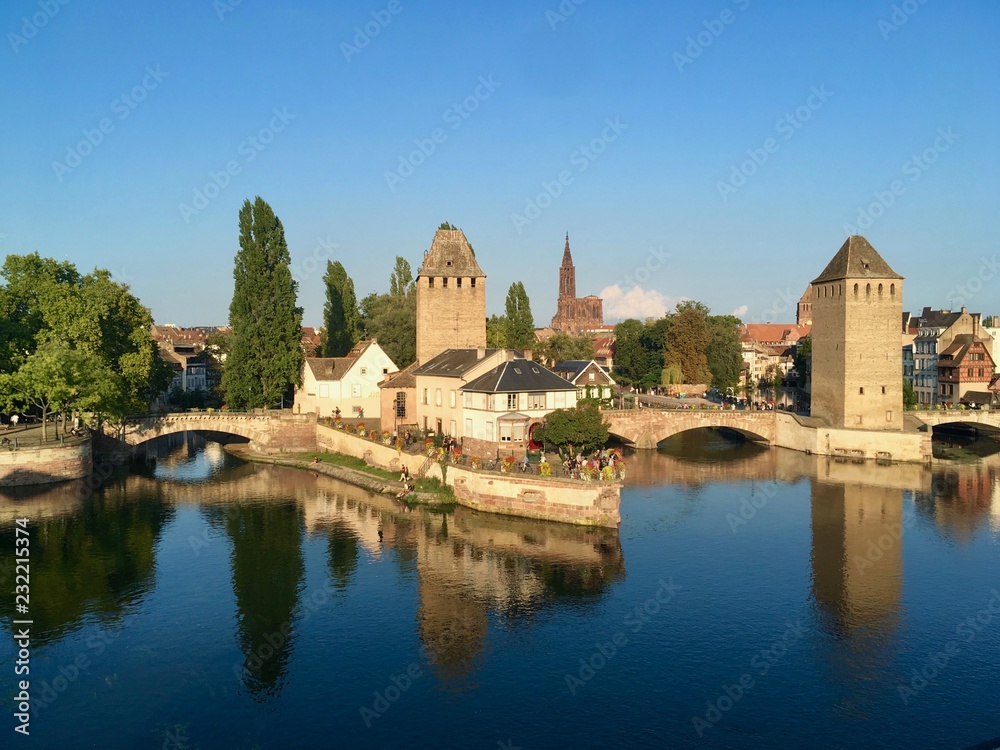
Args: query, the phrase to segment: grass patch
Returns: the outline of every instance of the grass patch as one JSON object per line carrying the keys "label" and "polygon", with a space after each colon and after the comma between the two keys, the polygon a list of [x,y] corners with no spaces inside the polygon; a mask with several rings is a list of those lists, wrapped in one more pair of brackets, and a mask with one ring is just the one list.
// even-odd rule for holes
{"label": "grass patch", "polygon": [[435,494],[441,503],[455,504],[457,499],[451,486],[444,483],[435,477],[423,477],[417,479],[415,488],[418,493]]}
{"label": "grass patch", "polygon": [[319,462],[359,471],[384,479],[399,482],[399,473],[367,465],[361,458],[333,452],[301,453],[303,459],[311,461],[315,458],[319,458]]}

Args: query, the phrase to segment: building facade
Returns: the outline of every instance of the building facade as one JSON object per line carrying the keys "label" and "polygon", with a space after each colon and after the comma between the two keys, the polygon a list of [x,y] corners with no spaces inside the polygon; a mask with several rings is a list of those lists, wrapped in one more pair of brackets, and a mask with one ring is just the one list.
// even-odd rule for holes
{"label": "building facade", "polygon": [[917,333],[913,340],[913,355],[914,359],[913,384],[919,407],[928,408],[947,402],[950,398],[941,399],[938,364],[941,353],[949,348],[958,336],[969,335],[980,337],[988,344],[992,356],[995,342],[981,323],[981,314],[968,312],[963,306],[960,311],[936,310],[925,307],[916,321]]}
{"label": "building facade", "polygon": [[486,279],[463,232],[457,229],[438,229],[430,249],[425,253],[416,280],[416,359],[419,364],[425,363],[448,348],[477,348],[486,346]]}
{"label": "building facade", "polygon": [[813,290],[811,414],[826,420],[834,427],[895,431],[902,429],[902,352],[900,344],[900,322],[902,318],[902,276],[894,272],[863,236],[850,236],[824,270],[812,283]]}
{"label": "building facade", "polygon": [[381,398],[379,383],[399,370],[378,344],[376,338],[357,343],[347,356],[335,358],[306,358],[303,366],[302,385],[296,388],[293,408],[297,413],[312,412],[322,417],[330,417],[339,408],[342,417],[364,417],[380,418]]}
{"label": "building facade", "polygon": [[961,403],[974,404],[990,403],[989,387],[993,377],[995,366],[991,353],[991,343],[978,336],[971,334],[961,334],[954,337],[950,346],[940,353],[938,364],[939,402],[943,404],[956,405]]}

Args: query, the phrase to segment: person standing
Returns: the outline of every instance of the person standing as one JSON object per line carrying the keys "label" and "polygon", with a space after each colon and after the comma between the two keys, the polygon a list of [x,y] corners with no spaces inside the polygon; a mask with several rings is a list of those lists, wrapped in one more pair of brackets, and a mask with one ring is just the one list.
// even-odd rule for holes
{"label": "person standing", "polygon": [[15,413],[10,416],[10,422],[13,428],[16,429],[19,421],[19,414]]}

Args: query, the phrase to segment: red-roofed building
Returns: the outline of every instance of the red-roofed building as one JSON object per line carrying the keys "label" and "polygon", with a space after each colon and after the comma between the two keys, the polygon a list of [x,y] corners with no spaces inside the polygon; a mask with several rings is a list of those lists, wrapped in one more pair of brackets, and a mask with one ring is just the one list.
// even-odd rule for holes
{"label": "red-roofed building", "polygon": [[[944,403],[973,403],[979,405],[990,401],[987,395],[994,375],[995,364],[990,353],[992,342],[971,334],[960,334],[955,336],[950,346],[939,354],[938,362],[939,402]],[[982,394],[974,398],[973,393]]]}

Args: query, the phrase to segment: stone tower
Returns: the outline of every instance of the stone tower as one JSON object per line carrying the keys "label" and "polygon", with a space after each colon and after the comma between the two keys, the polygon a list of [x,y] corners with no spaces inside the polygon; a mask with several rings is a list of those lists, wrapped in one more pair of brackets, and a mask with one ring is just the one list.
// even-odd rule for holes
{"label": "stone tower", "polygon": [[486,346],[486,318],[485,275],[478,264],[463,231],[455,229],[439,229],[435,234],[430,250],[426,252],[416,278],[416,361],[422,364],[449,348],[477,348]]}
{"label": "stone tower", "polygon": [[582,298],[576,298],[575,273],[567,232],[562,261],[559,271],[559,291],[557,301],[557,311],[551,322],[551,327],[557,331],[578,335],[586,329],[603,326],[603,301],[598,297],[592,295]]}
{"label": "stone tower", "polygon": [[575,283],[575,268],[573,264],[567,231],[562,262],[559,271],[559,289],[558,298],[576,298]]}
{"label": "stone tower", "polygon": [[864,237],[857,235],[848,239],[823,271],[812,283],[812,371],[811,414],[829,420],[830,426],[875,430],[898,431],[903,427],[901,322],[902,316],[902,276],[894,272]]}

